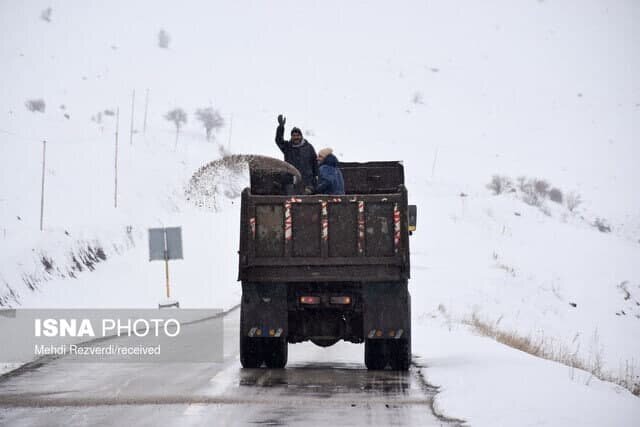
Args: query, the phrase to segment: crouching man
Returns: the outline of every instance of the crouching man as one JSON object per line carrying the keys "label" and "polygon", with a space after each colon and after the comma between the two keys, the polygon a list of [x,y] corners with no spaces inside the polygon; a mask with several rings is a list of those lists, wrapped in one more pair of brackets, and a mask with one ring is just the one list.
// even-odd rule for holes
{"label": "crouching man", "polygon": [[315,192],[318,194],[341,195],[345,194],[344,182],[342,173],[338,167],[338,160],[333,153],[332,148],[324,148],[318,152],[317,161],[319,165],[318,184],[316,187]]}

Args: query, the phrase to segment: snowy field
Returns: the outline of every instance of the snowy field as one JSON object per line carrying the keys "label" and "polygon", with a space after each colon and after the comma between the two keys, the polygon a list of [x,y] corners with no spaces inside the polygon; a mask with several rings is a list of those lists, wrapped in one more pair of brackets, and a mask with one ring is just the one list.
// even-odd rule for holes
{"label": "snowy field", "polygon": [[[418,204],[418,229],[411,239],[414,354],[425,379],[442,390],[436,399],[436,411],[476,426],[517,425],[638,425],[640,400],[625,388],[592,375],[640,385],[640,213],[638,127],[640,112],[638,3],[632,1],[412,2],[392,8],[390,3],[294,2],[195,2],[179,6],[169,2],[0,2],[0,78],[0,305],[7,307],[155,307],[164,295],[163,263],[148,262],[147,228],[182,225],[185,260],[171,262],[172,291],[183,307],[231,307],[239,302],[240,287],[236,280],[239,219],[239,191],[247,177],[220,175],[216,201],[204,209],[184,194],[194,171],[227,152],[281,156],[273,140],[277,113],[287,114],[287,125],[300,127],[316,149],[330,145],[343,161],[403,160],[411,204]],[[520,175],[547,181],[566,195],[578,193],[583,201],[573,211],[546,198],[531,206],[517,184]],[[226,123],[208,141],[194,110],[211,106],[220,111]],[[550,358],[563,359],[565,364],[534,357],[491,339],[504,336],[529,343]],[[496,195],[486,186],[495,174],[510,177],[517,191]],[[162,116],[174,108],[183,108],[188,117],[176,143],[174,125]],[[120,109],[118,159],[118,207],[114,207],[116,117],[106,113]],[[47,140],[43,228],[40,232],[42,141]],[[43,99],[44,112],[28,110],[26,101]],[[168,48],[157,46],[161,29],[169,35]]]}

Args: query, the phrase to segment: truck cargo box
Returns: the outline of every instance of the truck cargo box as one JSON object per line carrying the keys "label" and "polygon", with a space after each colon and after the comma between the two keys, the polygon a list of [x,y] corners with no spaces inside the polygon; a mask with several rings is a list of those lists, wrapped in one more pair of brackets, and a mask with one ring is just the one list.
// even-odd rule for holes
{"label": "truck cargo box", "polygon": [[352,281],[367,282],[405,280],[409,278],[409,252],[407,199],[402,164],[398,162],[370,162],[366,163],[341,163],[347,195],[341,196],[319,195],[275,195],[253,194],[251,189],[245,189],[242,195],[242,210],[241,214],[239,280],[265,282]]}

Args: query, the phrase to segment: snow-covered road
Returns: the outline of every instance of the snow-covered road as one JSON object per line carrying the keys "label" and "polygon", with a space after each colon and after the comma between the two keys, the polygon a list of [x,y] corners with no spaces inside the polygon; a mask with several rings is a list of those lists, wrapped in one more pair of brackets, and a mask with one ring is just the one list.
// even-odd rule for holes
{"label": "snow-covered road", "polygon": [[[288,366],[285,370],[243,369],[239,365],[237,335],[239,323],[239,310],[233,310],[225,318],[225,362],[205,364],[67,363],[57,359],[26,369],[0,382],[0,424],[18,426],[87,425],[241,425],[254,423],[276,425],[411,425],[430,426],[453,425],[435,416],[431,410],[435,390],[426,385],[419,372],[413,369],[408,372],[387,371],[369,372],[363,365],[362,345],[341,343],[329,348],[320,348],[310,344],[290,345]],[[207,326],[205,322],[194,324],[206,338]]]}

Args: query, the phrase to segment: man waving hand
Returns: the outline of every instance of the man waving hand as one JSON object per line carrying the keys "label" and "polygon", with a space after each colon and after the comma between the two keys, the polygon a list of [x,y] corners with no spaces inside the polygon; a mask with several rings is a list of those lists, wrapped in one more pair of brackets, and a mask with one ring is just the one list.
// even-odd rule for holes
{"label": "man waving hand", "polygon": [[304,138],[300,129],[294,126],[291,131],[291,139],[288,141],[284,139],[284,126],[286,122],[286,118],[278,114],[278,126],[276,132],[275,142],[283,153],[285,161],[295,167],[301,174],[305,190],[305,194],[312,194],[314,190],[318,173],[318,168],[316,152],[313,146]]}

